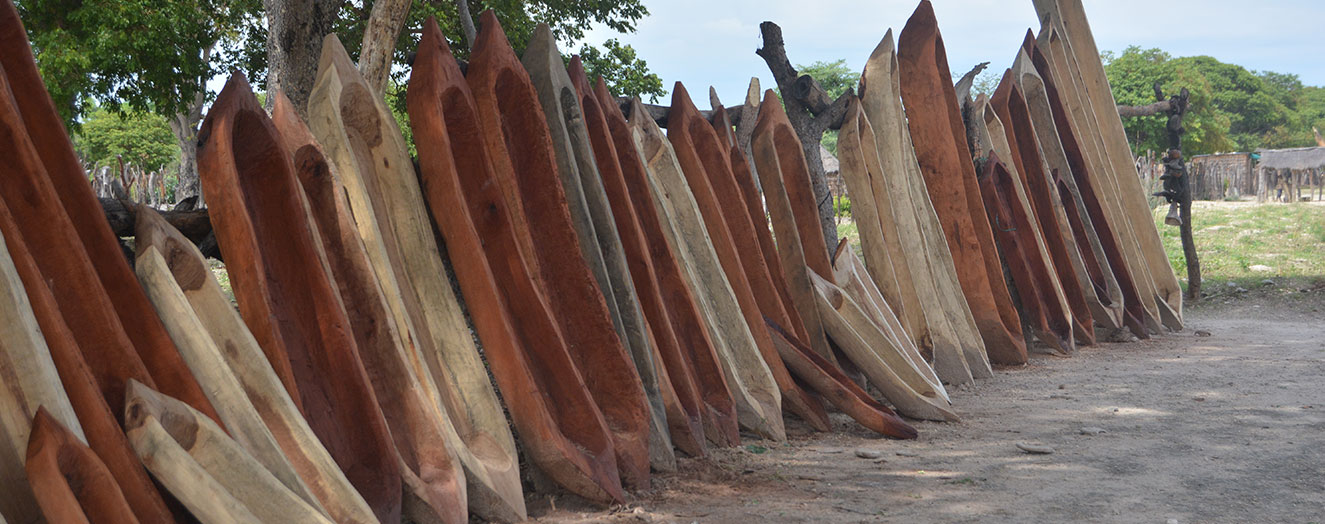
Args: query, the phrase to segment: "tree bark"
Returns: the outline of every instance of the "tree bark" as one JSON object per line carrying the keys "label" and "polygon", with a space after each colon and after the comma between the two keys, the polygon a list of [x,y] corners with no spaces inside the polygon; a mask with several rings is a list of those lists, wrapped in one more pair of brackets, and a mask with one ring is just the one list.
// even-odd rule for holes
{"label": "tree bark", "polygon": [[364,33],[358,64],[358,68],[371,87],[379,94],[383,93],[390,75],[392,60],[398,38],[413,0],[376,0],[373,5]]}
{"label": "tree bark", "polygon": [[[180,149],[181,155],[177,175],[177,181],[175,193],[175,202],[180,202],[187,198],[197,196],[201,207],[202,197],[197,166],[197,129],[203,115],[203,106],[205,102],[206,90],[201,88],[184,111],[177,113],[168,119],[168,123]],[[203,49],[203,61],[208,62],[213,50],[214,44]]]}
{"label": "tree bark", "polygon": [[[316,75],[324,35],[331,33],[344,0],[264,0],[268,21],[267,47],[269,70],[267,80],[269,92],[283,91],[292,102],[301,117],[307,118],[307,104]],[[267,97],[266,106],[270,110],[275,97]]]}
{"label": "tree bark", "polygon": [[836,100],[831,100],[819,84],[807,75],[799,75],[786,56],[781,28],[776,23],[765,21],[760,26],[764,46],[755,51],[765,60],[773,75],[781,92],[788,117],[800,141],[809,172],[826,245],[822,247],[830,257],[836,248],[838,239],[831,192],[828,187],[820,153],[820,143],[824,132],[831,128],[839,128],[845,115],[846,101],[852,93],[850,89]]}
{"label": "tree bark", "polygon": [[1170,100],[1163,100],[1148,105],[1140,106],[1117,106],[1118,114],[1123,118],[1145,116],[1150,116],[1168,113],[1171,107]]}
{"label": "tree bark", "polygon": [[470,11],[469,5],[467,0],[456,0],[458,15],[466,40],[466,47],[472,49],[474,43],[476,38],[476,29],[473,18]]}

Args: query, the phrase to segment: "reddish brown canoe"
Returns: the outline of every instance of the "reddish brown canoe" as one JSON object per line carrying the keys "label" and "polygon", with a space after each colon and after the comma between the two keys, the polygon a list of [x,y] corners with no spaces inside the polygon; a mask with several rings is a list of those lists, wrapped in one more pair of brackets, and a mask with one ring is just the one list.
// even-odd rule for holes
{"label": "reddish brown canoe", "polygon": [[[631,197],[624,172],[628,167],[641,172],[643,168],[632,144],[624,143],[626,150],[619,150],[609,126],[609,118],[615,117],[620,128],[624,131],[626,123],[616,105],[604,106],[590,84],[579,57],[574,56],[568,68],[568,74],[578,96],[605,193],[611,208],[635,290],[659,355],[666,354],[673,360],[680,358],[681,349],[658,284],[657,270],[647,244],[640,216]],[[669,374],[684,382],[687,405],[674,407],[672,411],[679,409],[685,414],[672,429],[682,441],[677,444],[693,456],[703,456],[705,452],[697,392],[689,365],[681,365]],[[659,389],[675,389],[671,383],[662,382]],[[660,358],[657,367],[665,366],[664,358]],[[605,91],[606,87],[600,77],[599,86]],[[675,458],[672,454],[671,467],[675,469]],[[670,455],[671,437],[667,441]],[[681,397],[674,392],[678,401]]]}
{"label": "reddish brown canoe", "polygon": [[[522,249],[535,243],[529,236],[530,225],[536,222],[547,246],[559,242],[564,248],[547,259],[579,271],[576,282],[562,282],[558,285],[590,286],[592,278],[582,260],[566,254],[579,252],[569,218],[556,174],[550,137],[532,85],[510,46],[493,12],[482,15],[482,31],[475,46],[466,80],[472,90],[473,103],[463,100],[448,105],[445,115],[455,113],[455,142],[449,149],[455,161],[466,167],[447,174],[450,164],[446,158],[421,157],[426,176],[439,182],[460,178],[448,191],[429,189],[430,199],[449,194],[449,204],[430,203],[439,223],[449,224],[448,249],[472,313],[483,311],[483,340],[490,364],[530,458],[546,474],[570,491],[602,503],[623,500],[613,444],[609,430],[561,333],[549,299],[535,283],[537,253]],[[603,309],[581,304],[557,311],[565,316],[604,315]],[[477,236],[460,227],[461,217],[439,218],[468,209]],[[445,144],[441,118],[424,119],[439,128],[428,132],[432,143]],[[524,200],[523,187],[552,194],[552,198]],[[473,296],[483,296],[485,305],[474,305]],[[616,336],[610,329],[596,336]],[[462,194],[467,206],[456,205]],[[451,90],[451,96],[462,96],[464,92]],[[518,342],[511,328],[520,330]],[[601,293],[593,303],[602,304]],[[608,385],[621,383],[619,376]],[[613,348],[582,348],[591,351]],[[488,255],[484,265],[480,253]]]}
{"label": "reddish brown canoe", "polygon": [[[590,145],[582,111],[549,27],[539,24],[521,60],[544,113],[555,162],[554,177],[541,178],[522,171],[516,180],[526,217],[539,227],[533,242],[541,273],[534,274],[549,298],[569,348],[611,432],[622,482],[630,488],[648,487],[648,405],[642,382],[630,361],[630,351],[647,338],[614,223]],[[585,255],[577,261],[566,255],[578,249]],[[561,228],[563,210],[567,228]],[[560,186],[560,191],[550,191],[554,185]]]}
{"label": "reddish brown canoe", "polygon": [[[667,136],[676,151],[684,175],[694,195],[722,267],[727,276],[741,311],[753,336],[758,355],[764,361],[789,409],[809,421],[816,420],[814,401],[791,380],[763,323],[764,307],[776,319],[785,317],[780,298],[774,290],[746,209],[739,201],[733,205],[723,205],[718,194],[741,198],[731,175],[729,148],[724,148],[708,121],[703,118],[692,103],[685,87],[678,82],[674,88]],[[780,406],[774,399],[759,399],[771,430],[779,436],[783,435]],[[762,393],[752,386],[751,393]],[[762,289],[757,295],[754,288]]]}
{"label": "reddish brown canoe", "polygon": [[[991,105],[1003,123],[1010,147],[1021,160],[1015,164],[1031,195],[1041,207],[1049,207],[1054,194],[1059,193],[1057,184],[1052,183],[1052,179],[1073,174],[1055,172],[1051,175],[1044,172],[1044,161],[1025,100],[1009,69],[991,100]],[[1142,320],[1146,314],[1126,265],[1121,263],[1114,272],[1123,297],[1125,308],[1124,324],[1139,337],[1148,338],[1148,333]],[[1084,229],[1084,224],[1076,223],[1068,215],[1069,225],[1074,229],[1074,239],[1081,239],[1075,232]],[[1078,243],[1078,252],[1082,253],[1084,266],[1090,267],[1085,263],[1087,247]],[[1109,231],[1107,221],[1101,220],[1098,225],[1107,228],[1099,231]],[[1102,245],[1111,244],[1101,235]],[[1067,203],[1070,199],[1062,197],[1061,202]],[[1043,224],[1048,218],[1039,218]],[[1083,192],[1083,197],[1089,199],[1088,195]]]}
{"label": "reddish brown canoe", "polygon": [[[670,244],[651,194],[648,169],[633,136],[632,125],[621,112],[608,109],[605,114],[618,155],[630,200],[637,214],[650,259],[654,266],[662,309],[657,313],[674,333],[676,352],[661,354],[680,403],[685,408],[686,424],[681,430],[691,434],[684,439],[693,440],[690,446],[703,453],[705,435],[709,435],[709,440],[734,445],[739,441],[737,420],[733,398],[719,363],[715,346],[704,325],[699,303],[685,282],[677,246]],[[611,108],[617,99],[607,92],[606,86],[600,78],[594,90],[602,106]],[[690,422],[697,414],[704,423],[699,435],[694,434],[695,425]],[[683,437],[676,437],[674,428],[673,442],[679,445]],[[674,418],[669,411],[669,422]]]}
{"label": "reddish brown canoe", "polygon": [[1007,365],[1025,364],[1027,357],[1020,321],[1003,278],[1002,268],[981,199],[949,71],[943,44],[929,0],[923,0],[899,35],[898,59],[901,76],[900,90],[917,159],[952,253],[961,285],[984,342],[991,362]]}
{"label": "reddish brown canoe", "polygon": [[291,157],[242,74],[236,73],[227,83],[203,123],[199,135],[199,170],[220,249],[227,254],[227,267],[241,314],[261,344],[280,343],[276,351],[264,344],[270,360],[280,358],[282,349],[291,364],[308,423],[381,521],[398,522],[401,510],[401,477],[389,431],[357,351],[350,325],[331,279],[295,175]]}
{"label": "reddish brown canoe", "polygon": [[[689,235],[686,223],[702,230],[702,220],[684,182],[675,154],[661,129],[645,111],[639,98],[631,101],[630,115],[637,115],[628,121],[626,129],[613,128],[614,140],[634,148],[644,168],[642,172],[624,171],[630,179],[631,193],[649,236],[650,249],[659,270],[660,283],[678,339],[700,395],[704,432],[709,442],[722,446],[734,446],[740,442],[735,397],[744,393],[743,384],[729,382],[726,374],[724,333],[736,332],[740,326],[723,326],[710,320],[718,317],[707,308],[717,289],[706,290],[696,284],[708,278],[728,289],[706,233]],[[696,267],[692,258],[705,248],[713,265]],[[668,179],[686,190],[667,191]]]}
{"label": "reddish brown canoe", "polygon": [[17,226],[4,204],[0,201],[0,228],[18,274],[24,282],[32,309],[50,351],[64,389],[90,446],[98,455],[122,489],[135,513],[140,519],[155,522],[172,522],[170,512],[140,463],[97,387],[96,381],[83,359],[73,335],[67,327],[49,290],[44,284],[42,276],[26,247],[19,238]]}
{"label": "reddish brown canoe", "polygon": [[463,523],[468,521],[464,475],[457,461],[446,445],[443,414],[424,389],[409,360],[404,341],[395,324],[354,224],[342,186],[337,182],[325,155],[283,92],[276,92],[272,118],[280,139],[293,156],[295,169],[319,236],[323,250],[352,328],[358,353],[378,400],[396,449],[405,490],[402,511],[405,518],[418,522],[437,522]]}
{"label": "reddish brown canoe", "polygon": [[1064,207],[1068,208],[1074,234],[1081,249],[1084,265],[1098,301],[1089,303],[1098,323],[1112,329],[1123,327],[1124,303],[1121,288],[1115,277],[1103,237],[1106,232],[1113,234],[1109,223],[1095,224],[1104,220],[1101,209],[1091,214],[1092,207],[1086,203],[1086,193],[1095,193],[1089,172],[1090,166],[1076,127],[1054,80],[1048,60],[1029,31],[1023,44],[1043,84],[1045,93],[1061,143],[1072,173],[1060,173],[1061,186],[1068,190],[1072,198],[1063,198]]}
{"label": "reddish brown canoe", "polygon": [[[219,419],[181,358],[137,281],[87,181],[87,176],[73,148],[54,105],[44,87],[16,10],[9,0],[0,5],[0,50],[0,67],[7,79],[18,107],[22,108],[21,118],[45,171],[42,176],[48,179],[83,249],[66,256],[82,256],[97,262],[91,268],[112,308],[103,314],[114,318],[131,344],[127,349],[135,352],[158,388],[198,409],[214,420]],[[95,307],[100,300],[88,300],[88,290],[71,282],[54,284],[56,298],[67,310],[71,301],[88,301],[87,307]],[[117,384],[108,384],[97,358],[87,357],[102,384],[108,401],[115,407],[122,401],[124,375],[117,375]],[[95,352],[91,340],[99,340],[103,345],[114,338],[80,339],[85,352]],[[67,251],[72,245],[46,239],[42,242],[55,250]],[[34,247],[34,253],[42,267],[47,267],[39,248]],[[22,225],[26,220],[11,202],[11,209]],[[76,335],[82,333],[80,322],[70,324]],[[108,351],[103,358],[116,358],[115,351]]]}
{"label": "reddish brown canoe", "polygon": [[[749,206],[738,204],[719,206],[738,257],[759,318],[746,317],[756,342],[781,391],[783,405],[819,431],[830,431],[831,425],[821,401],[795,383],[778,353],[771,337],[762,321],[762,317],[772,318],[780,325],[794,325],[791,315],[787,312],[763,253],[754,221],[749,213]],[[732,166],[731,145],[721,141],[715,129],[710,129],[709,138],[699,130],[691,133],[694,138],[707,144],[699,148],[708,184],[715,195],[732,195],[744,202],[743,192],[734,175]],[[711,146],[719,154],[711,155],[706,150]],[[823,350],[830,355],[825,339]],[[742,169],[746,168],[744,162],[738,162]],[[744,292],[738,291],[738,301]],[[690,122],[685,120],[673,120],[677,122]]]}
{"label": "reddish brown canoe", "polygon": [[[797,309],[788,289],[786,274],[773,240],[768,218],[753,172],[753,164],[747,163],[745,155],[734,133],[725,108],[718,102],[714,89],[710,87],[710,97],[714,104],[712,116],[712,123],[723,145],[730,148],[729,158],[735,181],[753,224],[762,255],[772,278],[772,283],[779,297],[790,324],[785,325],[798,340],[807,341],[811,346],[826,345],[826,338],[821,336],[815,341],[806,328],[801,312]],[[756,118],[757,107],[751,111],[751,118]]]}
{"label": "reddish brown canoe", "polygon": [[101,523],[114,524],[139,522],[111,473],[94,452],[66,427],[42,408],[37,411],[32,424],[32,431],[27,450],[25,467],[29,481],[47,521],[57,523]]}
{"label": "reddish brown canoe", "polygon": [[900,439],[918,439],[918,432],[891,409],[877,401],[838,368],[793,338],[782,328],[771,322],[766,323],[787,365],[799,377],[834,405],[866,428],[884,435]]}
{"label": "reddish brown canoe", "polygon": [[1039,255],[1034,236],[1036,229],[1029,210],[1024,207],[1014,191],[1012,176],[995,153],[990,152],[979,175],[980,189],[993,231],[1019,297],[1025,318],[1039,340],[1057,350],[1067,353],[1075,348],[1069,312],[1056,308],[1061,304],[1052,288],[1055,276],[1047,261]]}

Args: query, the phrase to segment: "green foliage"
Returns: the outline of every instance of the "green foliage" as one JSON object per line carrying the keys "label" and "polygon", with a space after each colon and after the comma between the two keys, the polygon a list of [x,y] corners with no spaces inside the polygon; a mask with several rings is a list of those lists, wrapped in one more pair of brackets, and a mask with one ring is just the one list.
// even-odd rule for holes
{"label": "green foliage", "polygon": [[[1319,205],[1307,203],[1275,204],[1254,204],[1246,202],[1193,202],[1193,237],[1200,257],[1204,291],[1217,293],[1228,281],[1251,287],[1268,278],[1307,282],[1320,279],[1325,273],[1325,216]],[[1168,206],[1159,206],[1153,215],[1170,262],[1176,274],[1185,282],[1186,266],[1178,228],[1162,224]]]}
{"label": "green foliage", "polygon": [[[584,37],[584,30],[594,24],[602,24],[618,32],[633,33],[639,20],[649,13],[641,0],[535,0],[470,0],[471,14],[477,17],[485,10],[493,9],[516,53],[522,54],[537,24],[547,22],[563,51],[573,49]],[[421,37],[423,22],[434,16],[457,58],[467,60],[469,54],[455,1],[414,0],[404,26],[399,36],[393,64],[407,64]],[[586,44],[580,48],[580,55],[587,55],[586,49],[592,49],[603,59],[599,66],[620,66],[620,70],[592,69],[589,60],[584,61],[591,78],[601,74],[614,94],[636,89],[640,95],[665,95],[661,79],[649,73],[645,61],[636,59],[634,48],[609,39],[602,50]],[[345,4],[335,30],[351,56],[357,58],[362,43],[363,33],[373,5],[373,0],[348,0]],[[394,67],[391,81],[404,85],[407,80],[408,68]],[[400,96],[398,109],[404,109],[404,97]],[[620,89],[616,82],[624,82]]]}
{"label": "green foliage", "polygon": [[851,201],[849,197],[844,195],[834,197],[834,210],[835,216],[844,217],[852,217],[851,210]]}
{"label": "green foliage", "polygon": [[75,144],[79,155],[86,161],[97,166],[116,166],[120,157],[128,165],[134,165],[148,172],[161,170],[175,161],[180,154],[179,147],[164,118],[156,114],[133,110],[122,112],[112,111],[100,106],[94,106],[84,122]]}
{"label": "green foliage", "polygon": [[[1165,94],[1173,94],[1185,87],[1191,92],[1191,105],[1184,123],[1187,133],[1183,139],[1185,154],[1202,154],[1235,150],[1252,151],[1258,148],[1300,147],[1314,145],[1311,126],[1325,126],[1325,89],[1303,85],[1297,75],[1252,71],[1205,56],[1175,58],[1159,49],[1143,49],[1134,45],[1117,54],[1105,52],[1102,56],[1115,99],[1119,105],[1145,105],[1155,102],[1152,84],[1159,81]],[[1163,116],[1126,118],[1124,125],[1135,153],[1168,149]]]}
{"label": "green foliage", "polygon": [[637,57],[634,49],[628,45],[622,45],[617,39],[610,39],[603,43],[603,50],[584,44],[579,51],[587,75],[593,82],[601,76],[614,96],[641,97],[647,96],[652,103],[666,94],[661,77],[648,71],[647,63]]}
{"label": "green foliage", "polygon": [[[807,65],[796,65],[795,68],[802,74],[808,75],[815,79],[826,92],[830,99],[835,99],[850,89],[855,89],[859,82],[860,74],[847,66],[845,59],[840,59],[833,62],[817,61]],[[828,130],[823,137],[820,143],[830,152],[836,156],[838,132],[834,130]]]}
{"label": "green foliage", "polygon": [[983,94],[987,96],[992,96],[1002,80],[1001,74],[987,69],[976,76],[972,85],[971,92],[972,98],[979,94]]}
{"label": "green foliage", "polygon": [[92,109],[87,103],[91,98],[108,107],[126,106],[134,111],[173,115],[189,106],[208,79],[220,72],[244,64],[243,37],[261,22],[261,0],[23,0],[16,2],[37,57],[38,64],[57,107],[67,124],[76,129],[82,116]]}

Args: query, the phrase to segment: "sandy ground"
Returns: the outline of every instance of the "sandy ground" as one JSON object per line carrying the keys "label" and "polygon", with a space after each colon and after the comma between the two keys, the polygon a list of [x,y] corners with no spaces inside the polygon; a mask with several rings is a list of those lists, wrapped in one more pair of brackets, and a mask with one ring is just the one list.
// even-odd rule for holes
{"label": "sandy ground", "polygon": [[[529,502],[538,522],[598,522],[1135,522],[1158,523],[1325,522],[1325,292],[1313,289],[1310,300],[1249,299],[1188,311],[1186,331],[1139,342],[1106,344],[1081,350],[1071,358],[1034,358],[1027,367],[996,371],[996,377],[950,393],[963,423],[916,423],[921,439],[907,442],[875,438],[841,414],[834,414],[835,433],[814,433],[789,420],[789,443],[745,440],[740,448],[718,450],[708,459],[682,459],[679,472],[656,476],[653,490],[637,493],[628,505],[605,511],[568,498],[541,496]],[[1051,447],[1055,453],[1033,456],[1014,447],[1019,442]]]}

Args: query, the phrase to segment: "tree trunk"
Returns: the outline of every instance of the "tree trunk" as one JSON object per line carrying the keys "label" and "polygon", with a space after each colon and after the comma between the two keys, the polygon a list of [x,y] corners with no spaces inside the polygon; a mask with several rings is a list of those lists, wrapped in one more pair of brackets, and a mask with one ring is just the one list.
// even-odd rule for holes
{"label": "tree trunk", "polygon": [[373,5],[364,33],[358,64],[358,68],[370,85],[379,95],[383,93],[390,75],[392,60],[398,38],[413,0],[377,0]]}
{"label": "tree trunk", "polygon": [[850,89],[836,100],[831,100],[819,84],[807,75],[799,75],[786,56],[781,28],[775,23],[765,21],[760,27],[764,45],[755,52],[766,61],[782,94],[788,118],[800,141],[809,172],[826,245],[821,247],[831,256],[836,249],[838,240],[832,196],[826,182],[826,176],[819,150],[823,134],[827,129],[839,127],[845,114],[846,99],[854,92]]}
{"label": "tree trunk", "polygon": [[458,15],[466,40],[465,44],[467,48],[472,48],[476,38],[476,29],[472,15],[471,16],[469,5],[467,0],[456,0]]}
{"label": "tree trunk", "polygon": [[1191,194],[1189,188],[1181,198],[1179,206],[1181,222],[1180,233],[1187,269],[1188,285],[1186,298],[1193,302],[1200,301],[1202,282],[1199,257],[1195,246],[1191,222],[1192,218],[1191,207]]}
{"label": "tree trunk", "polygon": [[[202,109],[205,102],[206,90],[200,89],[186,109],[172,116],[167,122],[180,147],[181,155],[177,175],[175,198],[176,203],[193,196],[198,197],[198,207],[203,206],[197,166],[197,129],[203,115]],[[204,61],[208,61],[212,52],[212,45],[203,50]]]}
{"label": "tree trunk", "polygon": [[[268,21],[267,47],[269,70],[267,80],[269,92],[283,91],[292,102],[301,117],[307,118],[307,104],[316,75],[324,35],[331,33],[344,0],[264,0]],[[275,97],[267,97],[266,106],[270,109]]]}

